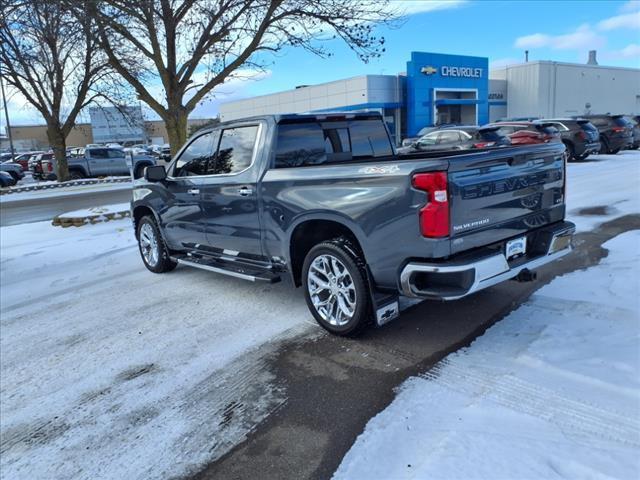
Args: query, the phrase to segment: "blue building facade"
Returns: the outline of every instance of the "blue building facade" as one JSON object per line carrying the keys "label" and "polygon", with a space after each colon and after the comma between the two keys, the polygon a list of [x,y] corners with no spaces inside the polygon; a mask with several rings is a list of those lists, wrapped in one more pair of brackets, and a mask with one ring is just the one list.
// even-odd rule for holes
{"label": "blue building facade", "polygon": [[421,52],[411,52],[411,58],[407,63],[405,94],[406,98],[406,119],[405,132],[407,136],[414,136],[424,126],[447,123],[468,124],[483,124],[489,122],[489,79],[488,58]]}

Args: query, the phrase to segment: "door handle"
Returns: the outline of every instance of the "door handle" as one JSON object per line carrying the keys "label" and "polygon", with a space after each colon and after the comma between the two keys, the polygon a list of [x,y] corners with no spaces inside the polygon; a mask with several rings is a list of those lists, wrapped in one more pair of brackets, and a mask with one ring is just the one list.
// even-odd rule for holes
{"label": "door handle", "polygon": [[238,193],[242,196],[248,196],[252,194],[253,193],[253,189],[249,187],[242,187],[238,189]]}
{"label": "door handle", "polygon": [[199,195],[200,191],[199,189],[188,189],[187,192],[188,194],[195,195]]}

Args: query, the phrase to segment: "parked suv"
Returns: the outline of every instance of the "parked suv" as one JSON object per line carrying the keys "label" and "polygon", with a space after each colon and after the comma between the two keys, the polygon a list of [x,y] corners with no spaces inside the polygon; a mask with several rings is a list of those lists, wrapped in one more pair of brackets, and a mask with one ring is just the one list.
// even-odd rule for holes
{"label": "parked suv", "polygon": [[621,150],[633,145],[633,126],[625,119],[623,115],[613,115],[607,114],[605,115],[585,115],[584,118],[589,119],[594,126],[598,129],[600,136],[601,147],[600,154],[616,154]]}
{"label": "parked suv", "polygon": [[499,133],[507,136],[510,138],[512,145],[527,145],[543,143],[560,142],[560,135],[558,131],[553,125],[535,120],[537,121],[520,121],[498,122],[489,125],[500,127]]}
{"label": "parked suv", "polygon": [[534,270],[569,253],[575,225],[565,221],[565,148],[560,142],[516,147],[396,155],[386,125],[379,114],[273,115],[230,121],[200,131],[185,144],[166,169],[163,165],[146,168],[144,182],[135,182],[131,210],[141,258],[147,269],[156,273],[172,271],[178,263],[251,281],[277,282],[281,275],[290,275],[293,284],[302,287],[310,312],[322,327],[337,335],[354,335],[372,322],[381,325],[399,315],[399,295],[453,301],[512,278],[525,281],[534,279]]}
{"label": "parked suv", "polygon": [[584,160],[591,154],[595,154],[600,152],[601,146],[599,139],[599,133],[596,127],[587,119],[580,119],[563,118],[559,119],[546,119],[542,121],[555,127],[559,132],[562,142],[565,144],[568,160]]}
{"label": "parked suv", "polygon": [[425,151],[463,150],[504,146],[510,145],[511,141],[508,137],[499,132],[499,126],[488,127],[466,126],[448,127],[433,131],[425,135],[409,146],[397,148],[398,153],[402,154]]}

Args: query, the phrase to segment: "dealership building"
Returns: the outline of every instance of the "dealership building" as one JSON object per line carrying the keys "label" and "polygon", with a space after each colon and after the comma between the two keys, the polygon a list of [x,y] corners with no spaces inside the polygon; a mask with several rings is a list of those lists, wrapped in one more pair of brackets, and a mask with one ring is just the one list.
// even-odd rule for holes
{"label": "dealership building", "polygon": [[291,90],[221,104],[220,115],[222,121],[264,114],[346,111],[377,111],[381,113],[397,143],[402,138],[413,136],[423,127],[445,123],[470,124],[483,124],[503,118],[532,117],[548,118],[600,113],[640,114],[640,69],[601,66],[596,63],[595,52],[590,52],[589,61],[583,64],[542,61],[528,62],[490,70],[488,58],[421,52],[412,52],[404,73],[396,75],[366,75],[314,85],[304,85]]}

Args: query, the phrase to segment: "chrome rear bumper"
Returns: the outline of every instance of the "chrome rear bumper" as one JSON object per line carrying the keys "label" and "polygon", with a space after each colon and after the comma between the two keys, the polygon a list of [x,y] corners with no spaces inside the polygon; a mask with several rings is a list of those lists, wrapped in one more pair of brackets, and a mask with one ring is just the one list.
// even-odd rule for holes
{"label": "chrome rear bumper", "polygon": [[558,225],[541,229],[537,245],[532,245],[533,251],[543,249],[540,254],[508,262],[504,253],[496,253],[462,261],[436,263],[409,262],[400,273],[400,290],[403,295],[410,297],[446,300],[455,300],[515,277],[524,270],[533,270],[552,262],[570,253],[572,249],[571,243],[575,228],[574,224],[566,221]]}

